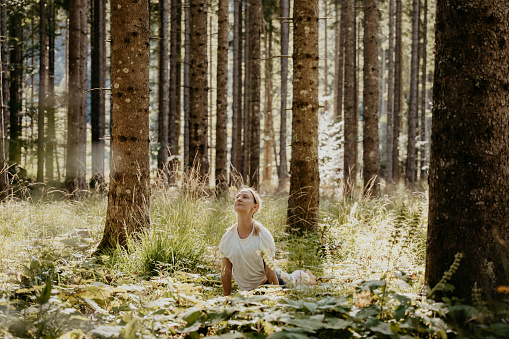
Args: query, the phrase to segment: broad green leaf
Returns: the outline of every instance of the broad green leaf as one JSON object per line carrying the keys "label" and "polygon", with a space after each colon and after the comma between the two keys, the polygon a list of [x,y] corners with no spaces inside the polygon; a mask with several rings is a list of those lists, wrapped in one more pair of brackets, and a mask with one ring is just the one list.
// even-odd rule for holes
{"label": "broad green leaf", "polygon": [[289,319],[285,322],[290,325],[293,325],[304,330],[308,332],[315,333],[317,330],[325,328],[323,323],[316,320],[304,319]]}
{"label": "broad green leaf", "polygon": [[279,332],[275,332],[271,334],[266,338],[268,339],[308,339],[308,335],[303,333],[299,333],[286,331],[283,331]]}
{"label": "broad green leaf", "polygon": [[391,336],[395,334],[390,328],[388,324],[383,322],[379,322],[377,325],[370,327],[370,329],[371,331],[381,333],[386,335]]}
{"label": "broad green leaf", "polygon": [[120,333],[123,328],[122,326],[99,325],[88,333],[90,336],[99,338],[104,339],[115,338],[119,338],[120,334]]}
{"label": "broad green leaf", "polygon": [[99,306],[96,302],[92,300],[87,298],[83,298],[83,299],[88,306],[89,306],[95,311],[101,314],[107,315],[108,313],[108,312]]}
{"label": "broad green leaf", "polygon": [[187,311],[180,314],[180,318],[184,320],[189,324],[193,323],[194,322],[199,319],[200,315],[202,314],[202,310],[201,309],[196,307],[193,307],[188,310]]}
{"label": "broad green leaf", "polygon": [[123,339],[136,339],[136,333],[137,329],[136,326],[138,321],[137,319],[133,319],[127,323],[121,331],[120,334]]}
{"label": "broad green leaf", "polygon": [[303,305],[313,314],[314,314],[317,308],[317,304],[315,303],[307,302],[303,302]]}
{"label": "broad green leaf", "polygon": [[67,332],[59,337],[57,338],[60,339],[80,339],[84,338],[84,333],[80,330],[73,330],[68,332]]}
{"label": "broad green leaf", "polygon": [[377,308],[371,306],[373,306],[374,305],[370,305],[370,307],[367,307],[363,308],[357,313],[352,317],[355,319],[364,319],[369,317],[378,315],[379,311]]}
{"label": "broad green leaf", "polygon": [[404,306],[400,305],[396,308],[396,309],[394,313],[394,317],[396,321],[399,321],[405,317],[406,308]]}
{"label": "broad green leaf", "polygon": [[46,304],[49,300],[51,296],[51,292],[52,286],[51,279],[48,278],[46,281],[45,287],[44,288],[41,292],[41,293],[40,297],[37,298],[37,302],[41,305],[42,305]]}
{"label": "broad green leaf", "polygon": [[326,318],[325,321],[325,328],[333,329],[337,330],[341,329],[345,329],[352,325],[352,323],[346,320],[338,318]]}

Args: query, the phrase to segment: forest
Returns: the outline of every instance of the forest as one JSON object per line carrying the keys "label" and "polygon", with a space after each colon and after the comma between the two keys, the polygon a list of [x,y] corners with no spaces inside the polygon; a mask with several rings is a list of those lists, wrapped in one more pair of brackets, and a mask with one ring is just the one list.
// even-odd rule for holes
{"label": "forest", "polygon": [[[509,330],[509,1],[499,0],[0,0],[0,338],[95,338],[508,338]],[[269,241],[275,249],[256,247],[243,262],[225,252],[224,240],[233,230],[242,252],[249,250],[248,241]],[[244,264],[252,279],[264,278],[247,289],[240,269]],[[291,272],[302,272],[294,281]]]}

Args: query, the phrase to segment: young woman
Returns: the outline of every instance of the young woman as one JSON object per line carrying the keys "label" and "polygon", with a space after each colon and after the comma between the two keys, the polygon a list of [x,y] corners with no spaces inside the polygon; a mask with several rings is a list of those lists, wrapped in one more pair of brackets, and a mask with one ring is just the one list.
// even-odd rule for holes
{"label": "young woman", "polygon": [[240,289],[248,291],[254,289],[267,282],[273,285],[279,285],[278,277],[275,272],[265,263],[260,254],[260,250],[264,252],[266,256],[273,259],[275,255],[275,247],[274,240],[270,232],[258,222],[253,219],[254,214],[260,210],[262,202],[257,192],[250,188],[243,188],[236,196],[234,205],[234,209],[238,217],[238,222],[226,231],[221,240],[219,248],[222,259],[221,279],[223,287],[223,293],[226,297],[231,294],[232,279],[232,274]]}

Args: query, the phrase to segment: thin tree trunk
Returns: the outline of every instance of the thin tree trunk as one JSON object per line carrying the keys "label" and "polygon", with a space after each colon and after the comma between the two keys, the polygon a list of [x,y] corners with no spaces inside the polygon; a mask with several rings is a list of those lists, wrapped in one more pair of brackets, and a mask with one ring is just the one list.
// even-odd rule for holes
{"label": "thin tree trunk", "polygon": [[402,115],[402,71],[403,67],[402,60],[402,0],[396,0],[396,25],[395,29],[396,33],[395,50],[395,63],[394,86],[394,116],[393,123],[394,127],[393,140],[393,145],[392,178],[396,183],[400,178],[399,159],[399,151],[400,119]]}
{"label": "thin tree trunk", "polygon": [[419,36],[419,8],[420,0],[413,0],[412,17],[412,40],[411,63],[410,90],[408,125],[408,139],[407,150],[406,173],[405,178],[408,183],[413,184],[416,180],[416,170],[415,166],[416,162],[416,129],[418,100],[418,90],[419,56],[418,52]]}
{"label": "thin tree trunk", "polygon": [[378,74],[379,76],[378,45],[379,22],[378,15],[379,0],[365,0],[364,5],[364,57],[363,80],[364,87],[363,94],[364,113],[363,136],[363,169],[364,187],[366,192],[371,189],[371,194],[378,195],[379,189],[379,152],[378,121],[379,83]]}
{"label": "thin tree trunk", "polygon": [[87,135],[88,103],[87,99],[88,79],[87,71],[88,49],[88,0],[81,0],[80,9],[80,36],[80,68],[81,96],[79,133],[80,137],[79,148],[79,155],[81,170],[79,173],[80,177],[79,179],[83,188],[86,187],[86,158]]}
{"label": "thin tree trunk", "polygon": [[175,115],[175,128],[176,132],[175,141],[175,156],[173,164],[176,172],[179,168],[180,160],[180,141],[182,122],[181,112],[182,110],[182,40],[182,0],[176,0],[176,23],[175,27],[176,33],[176,55],[175,76],[176,80]]}
{"label": "thin tree trunk", "polygon": [[190,154],[189,163],[191,167],[195,165],[202,180],[208,181],[209,168],[209,164],[207,144],[208,128],[207,116],[208,110],[208,78],[207,33],[207,4],[205,0],[191,0],[190,27],[190,121],[189,150]]}
{"label": "thin tree trunk", "polygon": [[251,56],[250,49],[251,45],[250,40],[250,30],[252,18],[251,17],[251,9],[250,0],[245,0],[245,11],[244,18],[245,16],[244,39],[244,83],[243,122],[243,133],[242,156],[242,175],[244,184],[249,184],[249,168],[250,136],[251,136],[249,123],[251,111],[250,96],[251,98],[251,87],[250,68]]}
{"label": "thin tree trunk", "polygon": [[176,0],[171,0],[170,13],[170,40],[169,73],[169,107],[168,138],[167,142],[168,142],[170,156],[169,171],[170,169],[169,178],[169,183],[172,184],[175,182],[175,172],[177,169],[177,156],[178,152],[177,145],[177,141],[179,134],[177,120],[177,95],[178,91],[177,74],[177,28],[176,30],[177,22],[177,5]]}
{"label": "thin tree trunk", "polygon": [[420,139],[421,143],[420,150],[420,179],[425,179],[427,176],[427,169],[426,163],[427,159],[426,148],[426,112],[427,90],[427,6],[428,8],[427,0],[424,0],[424,7],[422,33],[423,37],[422,48],[422,66],[421,95],[420,102],[421,100],[420,131]]}
{"label": "thin tree trunk", "polygon": [[159,61],[158,98],[158,140],[159,144],[158,157],[158,169],[163,175],[163,177],[169,175],[168,168],[168,154],[169,138],[171,135],[169,128],[169,119],[171,119],[170,107],[171,95],[171,85],[169,88],[168,61],[168,30],[169,0],[160,0],[159,3]]}
{"label": "thin tree trunk", "polygon": [[54,2],[51,2],[48,7],[48,52],[48,66],[47,99],[46,103],[47,117],[46,155],[45,163],[46,167],[46,176],[48,181],[50,182],[54,180],[54,157],[56,141],[55,128],[55,118],[56,104],[54,90],[55,68],[55,6]]}
{"label": "thin tree trunk", "polygon": [[21,165],[21,145],[22,123],[21,119],[22,105],[22,94],[23,64],[23,31],[21,28],[21,13],[14,12],[9,19],[9,35],[15,39],[11,39],[10,56],[10,101],[9,99],[10,122],[9,161],[16,164]]}
{"label": "thin tree trunk", "polygon": [[[209,109],[208,114],[208,132],[207,146],[209,163],[209,181],[213,181],[213,170],[212,165],[214,162],[212,161],[213,157],[213,133],[214,129],[213,122],[214,111],[213,98],[213,90],[209,90],[208,93],[208,105]],[[213,59],[212,36],[212,20],[209,20],[208,23],[207,43],[208,49],[208,54],[211,61]],[[213,67],[211,66],[209,71],[208,82],[208,88],[212,89],[212,80],[215,76],[213,73]],[[217,112],[217,106],[216,109]]]}
{"label": "thin tree trunk", "polygon": [[344,191],[346,195],[350,194],[355,184],[357,168],[356,167],[357,151],[356,142],[357,144],[356,135],[357,135],[355,99],[356,94],[355,81],[356,74],[355,71],[355,40],[354,0],[346,0],[345,9],[345,71],[344,106],[345,114],[344,123],[345,133],[344,156]]}
{"label": "thin tree trunk", "polygon": [[251,86],[250,87],[250,117],[249,121],[250,133],[249,172],[249,182],[252,187],[258,189],[260,178],[260,111],[261,73],[261,27],[263,18],[262,13],[262,0],[251,0],[250,31],[250,55],[249,74]]}
{"label": "thin tree trunk", "polygon": [[193,162],[190,158],[189,142],[190,130],[189,122],[190,102],[190,64],[191,60],[190,49],[190,41],[191,37],[190,28],[190,0],[185,0],[184,13],[185,17],[184,22],[185,40],[184,47],[185,51],[184,60],[184,67],[183,71],[184,75],[184,88],[183,95],[184,117],[184,164],[186,164],[185,168],[189,167],[189,164]]}
{"label": "thin tree trunk", "polygon": [[[150,178],[149,111],[150,92],[149,71],[149,29],[148,0],[129,2],[118,0],[111,1],[112,72],[123,76],[114,78],[112,88],[113,110],[112,149],[112,163],[105,230],[97,251],[102,252],[118,245],[127,246],[129,237],[137,238],[150,227]],[[131,53],[132,48],[138,53]]]}
{"label": "thin tree trunk", "polygon": [[328,100],[327,98],[329,90],[328,85],[328,30],[327,23],[328,9],[327,5],[329,4],[325,0],[323,4],[324,8],[323,20],[324,26],[324,49],[323,53],[324,67],[324,71],[323,69],[324,74],[323,79],[324,79],[323,88],[323,92],[324,100],[323,104],[325,112],[328,112]]}
{"label": "thin tree trunk", "polygon": [[274,146],[272,136],[273,127],[272,104],[272,97],[273,93],[272,88],[272,74],[273,70],[272,51],[272,24],[270,21],[265,31],[265,54],[266,58],[265,63],[265,101],[264,108],[265,112],[264,121],[264,167],[262,179],[262,182],[270,186],[272,179],[272,167],[274,156],[274,151],[273,153]]}
{"label": "thin tree trunk", "polygon": [[[8,72],[7,72],[9,64],[5,62],[1,73],[2,77],[2,92],[4,105],[2,106],[1,111],[3,113],[4,125],[4,135],[7,140],[8,129],[9,113],[8,107],[9,93],[9,85]],[[6,40],[2,45],[3,50],[1,52],[3,56],[5,61],[7,61],[9,54],[9,45],[7,41],[7,36],[8,28],[7,30],[8,14],[7,16],[8,9],[6,1],[2,0],[1,23],[1,37]],[[4,144],[4,151],[7,155],[7,141]]]}
{"label": "thin tree trunk", "polygon": [[[344,42],[345,28],[344,24],[345,20],[344,15],[344,9],[346,2],[342,0],[341,5],[341,16],[338,15],[339,10],[339,6],[338,2],[335,3],[336,13],[336,35],[335,58],[335,77],[334,83],[335,101],[335,105],[333,117],[335,122],[336,122],[342,119],[343,103],[343,93],[344,61]],[[340,21],[338,20],[340,17]]]}
{"label": "thin tree trunk", "polygon": [[242,67],[242,57],[241,40],[242,30],[241,23],[242,19],[241,0],[234,0],[234,7],[233,46],[233,67],[232,88],[233,92],[232,105],[232,127],[231,150],[230,184],[231,185],[238,185],[239,179],[239,175],[241,168],[242,136]]}
{"label": "thin tree trunk", "polygon": [[293,55],[294,69],[293,84],[292,149],[290,191],[288,202],[287,225],[291,230],[301,234],[314,230],[318,223],[319,205],[319,187],[320,181],[318,163],[318,112],[319,108],[318,93],[318,70],[319,62],[318,39],[318,0],[311,1],[307,0],[294,0],[294,46]]}
{"label": "thin tree trunk", "polygon": [[41,183],[44,182],[44,171],[45,149],[44,150],[45,142],[44,128],[45,126],[45,113],[46,91],[47,74],[46,61],[47,57],[46,34],[46,0],[41,0],[39,4],[40,24],[39,30],[40,34],[39,78],[39,91],[38,114],[38,139],[37,148],[38,152],[37,169],[37,181]]}
{"label": "thin tree trunk", "polygon": [[[4,125],[5,127],[6,121],[3,114],[0,114],[0,180],[0,201],[6,200],[8,196],[9,186],[8,178],[7,173],[8,169],[7,160],[5,149],[6,139],[7,141]],[[7,56],[3,53],[4,51],[4,45],[7,44],[5,37],[2,37],[0,41],[0,70],[4,70],[5,57]],[[0,78],[0,107],[4,107],[3,84],[3,75]],[[3,0],[0,4],[5,12],[5,3]],[[2,23],[5,27],[6,22],[2,19]]]}
{"label": "thin tree trunk", "polygon": [[386,153],[386,161],[385,178],[387,182],[392,183],[393,181],[393,162],[394,124],[393,120],[394,104],[394,0],[390,0],[389,5],[389,35],[388,66],[388,75],[387,108]]}
{"label": "thin tree trunk", "polygon": [[279,156],[280,158],[278,171],[279,187],[280,190],[284,188],[288,179],[287,158],[286,146],[287,134],[287,107],[288,85],[288,68],[289,46],[289,40],[290,4],[289,0],[280,0],[281,20],[281,95],[280,118],[280,133]]}
{"label": "thin tree trunk", "polygon": [[227,135],[228,81],[228,0],[219,0],[218,5],[218,37],[217,60],[217,72],[216,125],[216,144],[215,171],[216,189],[220,195],[226,195],[228,191],[228,164],[227,157],[228,153],[227,144]]}
{"label": "thin tree trunk", "polygon": [[105,112],[106,106],[104,88],[106,84],[106,11],[105,0],[94,0],[93,5],[93,14],[92,35],[91,33],[92,43],[91,82],[92,89],[101,89],[91,91],[91,120],[92,142],[92,170],[91,187],[99,186],[104,183],[104,173],[105,143],[104,139],[105,133]]}

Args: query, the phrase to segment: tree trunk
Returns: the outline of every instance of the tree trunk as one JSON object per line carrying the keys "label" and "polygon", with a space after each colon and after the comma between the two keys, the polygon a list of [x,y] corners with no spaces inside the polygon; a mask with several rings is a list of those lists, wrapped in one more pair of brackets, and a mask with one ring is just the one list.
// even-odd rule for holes
{"label": "tree trunk", "polygon": [[507,66],[509,58],[509,24],[506,17],[509,12],[509,2],[502,0],[487,2],[483,0],[471,0],[466,7],[459,9],[450,5],[449,1],[438,0],[437,4],[436,49],[430,173],[430,196],[425,281],[431,287],[435,286],[452,263],[456,254],[461,252],[462,258],[459,267],[452,275],[449,283],[455,287],[454,296],[472,301],[472,289],[479,288],[482,292],[482,301],[486,297],[500,301],[505,297],[496,291],[497,287],[509,285],[508,248],[509,230],[507,222],[509,218],[509,150],[507,143],[509,132],[509,115],[507,111],[509,70]]}
{"label": "tree trunk", "polygon": [[183,101],[184,111],[184,164],[186,164],[185,168],[189,167],[189,165],[194,160],[190,159],[189,148],[189,144],[190,128],[189,123],[190,101],[190,64],[191,60],[190,47],[190,38],[191,40],[190,31],[190,0],[185,0],[184,13],[185,17],[184,22],[185,39],[184,46],[185,51],[184,60],[184,67],[183,71],[184,81]]}
{"label": "tree trunk", "polygon": [[208,123],[207,119],[208,107],[208,67],[207,44],[207,4],[205,0],[191,0],[190,4],[190,102],[189,131],[190,129],[189,142],[189,166],[194,166],[200,175],[200,179],[208,181],[209,164],[207,148]]}
{"label": "tree trunk", "polygon": [[367,193],[370,189],[372,194],[377,195],[379,191],[379,150],[378,123],[379,82],[378,44],[379,22],[378,14],[379,0],[365,0],[364,7],[364,57],[363,80],[364,85],[363,96],[364,111],[363,138],[363,169],[364,187]]}
{"label": "tree trunk", "polygon": [[168,150],[169,132],[170,106],[169,102],[171,99],[169,88],[168,61],[168,30],[169,0],[159,0],[159,22],[160,26],[159,31],[159,58],[158,101],[158,140],[159,144],[158,157],[158,170],[165,176],[169,175],[168,170]]}
{"label": "tree trunk", "polygon": [[[1,23],[1,37],[6,41],[2,45],[3,50],[1,52],[5,61],[3,69],[1,70],[2,82],[2,92],[4,105],[2,106],[1,111],[3,115],[4,123],[4,135],[7,140],[8,129],[9,113],[8,109],[9,91],[9,85],[8,72],[7,72],[9,64],[6,62],[9,55],[9,46],[7,42],[7,27],[8,17],[7,13],[8,9],[6,1],[2,0]],[[6,155],[7,149],[7,141],[4,144],[4,152]],[[21,30],[21,27],[17,28]]]}
{"label": "tree trunk", "polygon": [[47,61],[46,30],[46,0],[41,0],[39,4],[40,23],[39,30],[40,35],[39,46],[39,91],[38,114],[38,139],[37,148],[38,152],[37,169],[37,181],[41,183],[45,181],[44,180],[45,140],[44,129],[46,93],[47,73],[46,63]]}
{"label": "tree trunk", "polygon": [[239,181],[239,176],[242,164],[241,162],[242,142],[242,68],[242,50],[241,45],[242,27],[241,23],[242,19],[241,0],[234,0],[234,7],[233,46],[233,67],[232,88],[233,92],[232,105],[232,122],[231,155],[230,180],[230,185],[238,185]]}
{"label": "tree trunk", "polygon": [[10,121],[9,162],[21,165],[21,141],[22,123],[21,119],[22,105],[22,98],[23,60],[23,32],[21,20],[21,13],[14,12],[9,18],[9,35],[15,39],[11,39],[10,56],[10,99],[9,101]]}
{"label": "tree trunk", "polygon": [[426,112],[427,90],[427,5],[427,0],[424,0],[424,4],[423,25],[422,33],[423,37],[422,48],[422,73],[421,96],[420,100],[421,104],[420,127],[420,139],[421,143],[420,150],[420,179],[425,179],[427,176],[426,161],[427,163],[426,140]]}
{"label": "tree trunk", "polygon": [[345,134],[344,155],[344,186],[345,194],[350,194],[355,184],[357,168],[356,169],[357,155],[357,144],[356,135],[357,135],[355,98],[356,94],[355,79],[356,75],[355,70],[355,23],[354,0],[345,0],[345,46],[345,66],[344,111],[344,123]]}
{"label": "tree trunk", "polygon": [[249,167],[250,137],[251,137],[249,120],[251,112],[250,95],[251,97],[251,80],[249,71],[250,71],[251,56],[250,49],[251,45],[250,40],[250,30],[252,18],[251,17],[251,9],[250,0],[245,0],[245,11],[244,18],[245,16],[244,39],[244,83],[243,122],[243,132],[242,155],[242,162],[241,171],[244,184],[249,184]]}
{"label": "tree trunk", "polygon": [[265,54],[266,58],[265,63],[265,100],[264,109],[265,113],[264,118],[264,166],[262,182],[270,187],[272,179],[272,167],[274,156],[273,150],[275,145],[273,144],[272,133],[273,129],[272,102],[272,97],[273,93],[272,86],[272,73],[273,69],[272,52],[272,23],[270,22],[265,32]]}
{"label": "tree trunk", "polygon": [[216,142],[215,171],[216,189],[220,195],[226,195],[228,191],[228,161],[227,157],[228,153],[227,144],[227,127],[228,89],[228,13],[228,0],[219,0],[218,5],[218,37],[217,60],[217,93],[216,104],[217,108],[216,129]]}
{"label": "tree trunk", "polygon": [[303,233],[314,230],[318,223],[319,203],[319,187],[320,181],[318,165],[318,112],[319,108],[318,93],[318,69],[319,63],[318,40],[318,0],[311,1],[307,0],[294,0],[294,48],[293,53],[294,73],[293,80],[292,151],[291,168],[290,191],[288,203],[287,224],[290,229],[298,233]]}
{"label": "tree trunk", "polygon": [[177,22],[177,7],[176,0],[171,0],[170,17],[170,44],[169,67],[169,109],[168,132],[168,139],[167,139],[170,157],[169,168],[169,183],[172,184],[175,182],[175,171],[177,171],[178,164],[177,157],[178,151],[177,142],[179,134],[177,119],[177,98],[178,94],[177,71],[177,28],[176,30]]}
{"label": "tree trunk", "polygon": [[416,126],[418,102],[418,90],[419,56],[418,52],[419,36],[419,10],[420,0],[413,0],[412,17],[412,41],[411,62],[410,93],[408,123],[408,135],[407,152],[406,171],[405,178],[408,183],[413,184],[416,180]]}
{"label": "tree trunk", "polygon": [[54,180],[54,156],[56,143],[55,126],[55,121],[56,103],[54,90],[55,68],[55,6],[54,2],[51,2],[48,7],[48,52],[48,74],[46,107],[47,115],[46,155],[45,163],[46,167],[46,176],[48,181],[50,182]]}
{"label": "tree trunk", "polygon": [[328,98],[327,100],[329,90],[328,85],[328,29],[327,25],[328,8],[328,4],[325,0],[323,4],[324,8],[323,19],[324,26],[324,30],[323,37],[324,35],[323,44],[324,42],[323,59],[324,62],[323,67],[323,94],[324,100],[323,104],[325,113],[328,112]]}
{"label": "tree trunk", "polygon": [[289,47],[289,40],[290,4],[289,0],[280,0],[281,20],[281,97],[280,120],[280,145],[279,156],[280,158],[278,171],[279,189],[283,189],[286,184],[288,178],[287,159],[286,145],[287,139],[287,107],[288,85],[288,69]]}
{"label": "tree trunk", "polygon": [[261,26],[263,18],[262,15],[262,0],[251,0],[250,28],[250,62],[248,66],[250,68],[249,73],[250,85],[250,107],[249,111],[250,117],[249,121],[250,133],[249,171],[249,184],[257,190],[259,184],[260,150],[260,100],[261,78]]}
{"label": "tree trunk", "polygon": [[[345,22],[344,13],[344,9],[346,2],[342,0],[341,5],[341,16],[338,15],[339,9],[338,2],[335,3],[336,11],[336,35],[335,58],[335,78],[334,82],[335,102],[333,118],[334,122],[336,122],[342,119],[343,103],[343,88],[344,66],[344,39],[345,31],[344,20]],[[340,23],[338,19],[338,18],[340,18]]]}
{"label": "tree trunk", "polygon": [[182,51],[181,53],[182,45],[182,0],[176,0],[175,4],[176,8],[176,22],[175,26],[176,34],[176,55],[175,76],[176,80],[175,99],[175,128],[176,132],[175,145],[175,158],[173,163],[175,171],[177,171],[179,166],[180,144],[180,139],[182,123],[181,110],[182,112]]}
{"label": "tree trunk", "polygon": [[395,60],[394,89],[394,110],[393,123],[394,127],[393,138],[393,150],[392,155],[393,159],[392,164],[392,181],[397,182],[400,176],[399,165],[399,149],[400,119],[402,115],[402,72],[403,68],[402,59],[402,0],[396,0],[396,25],[395,29],[396,33],[395,50]]}
{"label": "tree trunk", "polygon": [[92,51],[91,74],[91,86],[93,90],[91,93],[91,119],[92,141],[92,170],[91,187],[99,186],[104,183],[104,173],[105,143],[104,139],[105,133],[105,112],[106,106],[104,88],[106,84],[106,7],[105,0],[94,0],[93,5],[93,24],[91,25],[92,31]]}
{"label": "tree trunk", "polygon": [[82,182],[84,188],[86,185],[86,161],[87,159],[86,154],[87,138],[88,106],[87,94],[88,84],[88,69],[87,65],[88,55],[88,0],[81,0],[80,21],[80,36],[81,34],[80,43],[80,69],[81,93],[82,99],[80,107],[80,118],[79,131],[80,135],[79,152],[79,157],[82,168],[80,175],[80,182]]}
{"label": "tree trunk", "polygon": [[129,237],[137,238],[150,227],[150,193],[149,118],[150,85],[149,80],[149,29],[149,15],[148,0],[132,2],[127,2],[120,0],[111,0],[112,73],[116,75],[112,84],[113,114],[112,141],[112,162],[105,231],[97,250],[101,252],[117,245],[127,246]]}
{"label": "tree trunk", "polygon": [[[7,140],[4,126],[5,126],[6,122],[3,114],[0,114],[0,202],[6,200],[8,196],[9,184],[7,173],[8,169],[7,159],[5,149],[6,149],[5,145]],[[4,70],[5,55],[3,54],[4,50],[4,45],[7,43],[3,37],[0,41],[0,70]],[[4,107],[3,94],[3,77],[0,77],[0,107]],[[5,25],[6,21],[1,22]],[[4,2],[0,3],[5,6]]]}
{"label": "tree trunk", "polygon": [[388,74],[387,107],[387,116],[386,139],[386,159],[385,178],[388,183],[393,183],[393,161],[394,125],[393,121],[394,103],[394,0],[390,0],[389,5],[389,39],[388,43],[389,47],[388,52]]}

